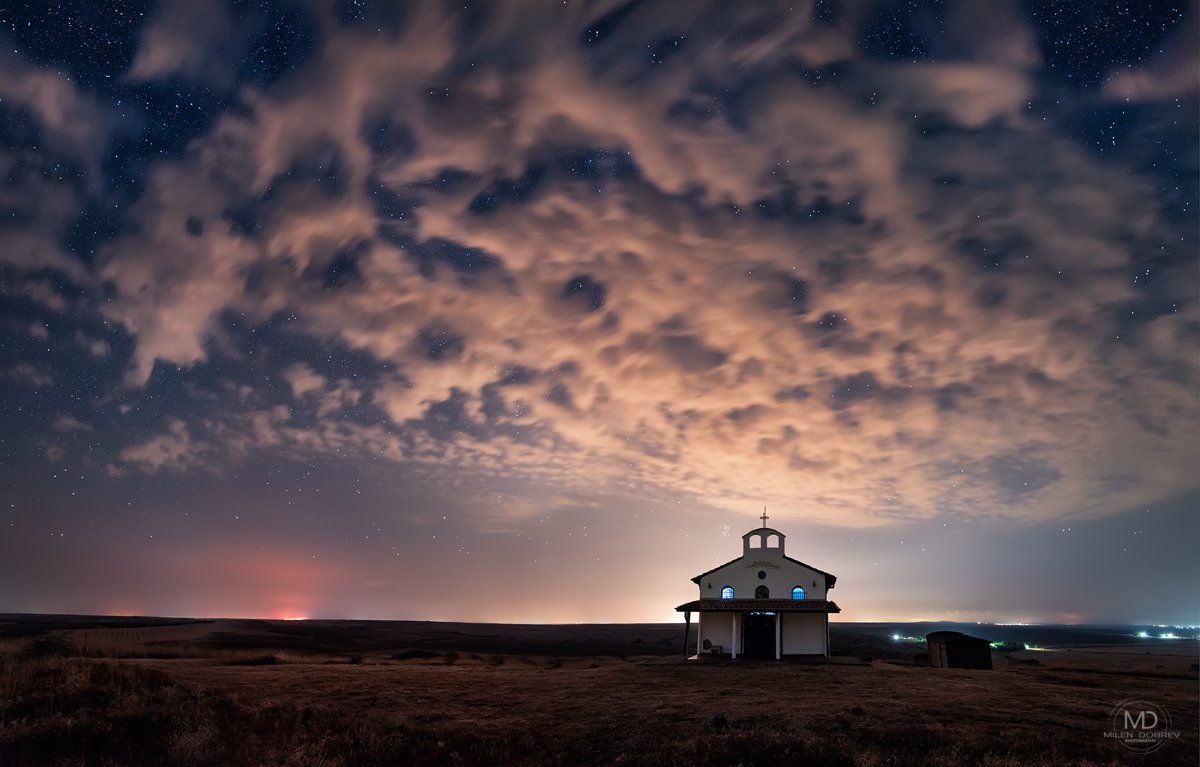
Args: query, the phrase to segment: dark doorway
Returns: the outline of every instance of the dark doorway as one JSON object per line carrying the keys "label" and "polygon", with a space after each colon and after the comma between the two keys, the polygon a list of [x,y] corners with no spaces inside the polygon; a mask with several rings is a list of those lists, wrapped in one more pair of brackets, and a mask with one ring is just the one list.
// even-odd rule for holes
{"label": "dark doorway", "polygon": [[772,613],[756,613],[745,613],[743,623],[743,652],[745,657],[753,659],[775,659],[775,626],[776,616]]}

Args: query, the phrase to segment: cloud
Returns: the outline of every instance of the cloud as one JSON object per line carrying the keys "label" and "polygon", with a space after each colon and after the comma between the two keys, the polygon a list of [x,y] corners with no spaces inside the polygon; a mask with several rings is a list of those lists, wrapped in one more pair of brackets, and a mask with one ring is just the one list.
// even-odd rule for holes
{"label": "cloud", "polygon": [[284,369],[283,376],[288,383],[294,396],[300,397],[307,393],[324,389],[328,382],[325,377],[316,373],[304,364],[296,363]]}
{"label": "cloud", "polygon": [[1200,20],[1195,4],[1189,4],[1175,34],[1159,50],[1158,55],[1140,66],[1123,68],[1109,73],[1103,87],[1103,94],[1112,100],[1141,102],[1174,99],[1195,99],[1200,92],[1200,41],[1197,37],[1197,30]]}
{"label": "cloud", "polygon": [[903,104],[914,109],[944,111],[954,122],[967,127],[980,127],[994,119],[1017,114],[1028,104],[1033,94],[1033,85],[1027,73],[1009,68],[986,65],[955,63],[917,65],[897,70],[893,73],[899,87],[912,90],[904,95]]}
{"label": "cloud", "polygon": [[92,425],[66,415],[61,415],[52,423],[52,429],[61,433],[84,432],[89,432],[95,430]]}
{"label": "cloud", "polygon": [[12,53],[6,51],[0,55],[0,96],[8,107],[17,106],[28,109],[37,120],[37,128],[47,147],[53,151],[84,160],[93,172],[97,170],[109,131],[116,125],[115,116],[102,108],[93,97],[80,91],[69,77],[59,72],[33,65]]}
{"label": "cloud", "polygon": [[55,384],[55,380],[50,370],[43,364],[18,363],[0,373],[5,378],[36,389],[50,387]]}
{"label": "cloud", "polygon": [[186,1],[158,5],[150,22],[142,28],[137,53],[127,75],[134,80],[148,80],[174,77],[197,80],[219,87],[231,87],[237,74],[235,68],[248,41],[248,31],[245,25],[235,25],[226,8],[219,4]]}
{"label": "cloud", "polygon": [[213,446],[201,441],[193,441],[186,424],[181,420],[173,418],[168,421],[168,430],[144,442],[128,446],[120,451],[120,460],[125,463],[147,473],[176,472],[210,468],[210,458],[214,450]]}
{"label": "cloud", "polygon": [[[967,53],[950,48],[924,62],[884,65],[796,13],[757,37],[738,33],[775,18],[766,11],[715,4],[685,18],[647,5],[596,20],[574,6],[533,18],[524,6],[491,7],[489,24],[469,35],[430,5],[416,11],[395,38],[357,26],[325,26],[314,60],[279,83],[243,87],[239,102],[179,157],[154,164],[126,231],[103,246],[97,270],[110,292],[100,311],[135,339],[127,382],[146,387],[161,362],[193,370],[263,351],[233,338],[230,326],[262,328],[286,319],[301,348],[335,345],[370,358],[383,372],[360,381],[291,352],[271,358],[294,403],[270,402],[262,383],[244,380],[264,402],[215,407],[204,426],[172,420],[164,433],[122,451],[122,462],[148,472],[204,469],[259,452],[369,455],[569,488],[621,484],[738,509],[768,503],[820,521],[859,526],[954,513],[1026,518],[1109,513],[1176,492],[1193,481],[1196,371],[1178,358],[1184,317],[1133,326],[1122,339],[1116,312],[1138,297],[1128,278],[1132,251],[1152,247],[1166,227],[1149,179],[1089,154],[1053,125],[1026,115],[1039,59],[1030,31],[1006,5]],[[165,43],[182,22],[164,16],[147,29],[131,77],[212,76],[184,47],[173,59]],[[816,78],[810,67],[836,59],[845,63]],[[1105,481],[1117,471],[1133,479],[1116,489]]]}
{"label": "cloud", "polygon": [[[135,206],[134,214],[144,226],[138,237],[118,240],[102,251],[100,274],[118,293],[121,300],[104,305],[104,315],[121,323],[138,338],[131,379],[140,384],[147,381],[157,359],[185,366],[205,358],[204,343],[219,312],[237,303],[254,266],[261,259],[262,247],[236,234],[221,217],[226,201],[205,186],[210,183],[220,186],[223,182],[185,162],[160,166],[151,175],[148,194]],[[200,222],[200,227],[189,226],[189,222]]]}

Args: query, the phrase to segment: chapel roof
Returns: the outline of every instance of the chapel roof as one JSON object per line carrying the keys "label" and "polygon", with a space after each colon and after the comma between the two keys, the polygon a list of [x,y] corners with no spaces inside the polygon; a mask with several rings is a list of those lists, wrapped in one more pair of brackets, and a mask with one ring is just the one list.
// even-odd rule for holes
{"label": "chapel roof", "polygon": [[[810,569],[826,577],[826,588],[830,589],[834,588],[836,581],[836,576],[812,566],[799,560],[783,555],[783,559]],[[748,557],[744,554],[698,575],[690,579],[694,582],[699,583],[702,578],[727,566],[735,563]]]}

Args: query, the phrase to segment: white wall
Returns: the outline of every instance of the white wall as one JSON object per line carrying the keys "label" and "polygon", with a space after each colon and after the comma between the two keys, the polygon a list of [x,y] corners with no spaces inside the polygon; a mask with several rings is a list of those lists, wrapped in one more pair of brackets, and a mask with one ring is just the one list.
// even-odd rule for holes
{"label": "white wall", "polygon": [[[781,548],[747,549],[748,553],[741,558],[703,577],[699,585],[699,596],[703,599],[718,599],[723,586],[733,586],[736,598],[754,598],[756,588],[760,585],[767,585],[771,599],[790,599],[793,587],[798,586],[805,588],[805,599],[826,599],[825,576],[812,569],[786,559]],[[757,578],[760,571],[766,574],[765,580]]]}
{"label": "white wall", "polygon": [[825,617],[824,613],[782,613],[782,653],[786,655],[809,654],[825,654],[826,650],[825,646],[826,638]]}
{"label": "white wall", "polygon": [[[781,613],[782,655],[821,655],[826,653],[826,632],[825,617],[823,613]],[[736,635],[736,652],[740,655],[743,651],[739,615],[735,613],[710,613],[700,613],[698,631],[700,653],[704,653],[703,643],[706,638],[715,646],[719,646],[722,653],[729,655],[733,649]],[[697,645],[690,645],[689,654],[697,651]]]}
{"label": "white wall", "polygon": [[[740,626],[735,630],[735,622],[739,615],[735,613],[701,613],[699,621],[699,629],[700,652],[704,654],[703,642],[706,638],[711,641],[713,645],[721,646],[723,653],[729,654],[733,651],[735,633],[737,637],[736,651],[740,654],[742,650],[741,645]],[[688,652],[694,651],[696,647],[691,647]]]}

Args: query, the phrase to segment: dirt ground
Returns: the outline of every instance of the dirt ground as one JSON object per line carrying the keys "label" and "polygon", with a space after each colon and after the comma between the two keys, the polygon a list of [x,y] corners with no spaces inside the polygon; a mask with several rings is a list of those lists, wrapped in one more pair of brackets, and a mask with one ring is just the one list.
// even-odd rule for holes
{"label": "dirt ground", "polygon": [[[370,718],[398,718],[435,732],[452,752],[455,740],[466,730],[517,729],[530,734],[534,750],[553,758],[560,743],[630,743],[631,751],[612,754],[615,758],[638,758],[637,742],[682,741],[740,731],[794,739],[839,738],[863,743],[879,764],[886,763],[890,744],[922,739],[932,752],[996,757],[1061,764],[1075,759],[1144,764],[1185,764],[1197,762],[1197,679],[1178,658],[1138,658],[1135,669],[1106,655],[1075,652],[1034,665],[1004,665],[992,672],[929,669],[878,661],[864,665],[701,664],[658,658],[544,660],[524,657],[461,659],[449,666],[435,660],[372,663],[359,666],[291,664],[250,668],[218,666],[203,662],[145,661],[189,686],[225,692],[266,707],[278,701],[307,699],[315,706],[342,706]],[[1170,711],[1181,737],[1147,759],[1103,738],[1112,706],[1128,697],[1150,700]]]}
{"label": "dirt ground", "polygon": [[[0,764],[648,764],[1043,765],[1078,764],[1197,765],[1200,692],[1195,641],[1060,647],[1040,652],[995,653],[995,671],[933,670],[884,645],[870,662],[858,654],[822,665],[685,661],[680,654],[520,653],[522,635],[532,648],[580,649],[566,637],[529,626],[461,631],[454,651],[454,630],[440,625],[400,636],[386,648],[381,627],[336,628],[358,653],[327,653],[328,627],[313,626],[309,642],[292,641],[276,646],[256,625],[209,624],[72,630],[53,634],[80,648],[88,631],[89,656],[118,654],[129,657],[76,657],[69,648],[46,653],[30,651],[37,639],[8,640],[0,683]],[[1137,753],[1106,735],[1115,705],[1132,698],[1150,702],[1169,715],[1172,737],[1151,754]],[[614,629],[610,645],[670,651],[657,631],[622,633]],[[508,652],[475,652],[468,648],[489,635]],[[285,626],[279,636],[295,638],[304,627]],[[420,643],[432,633],[450,639]]]}

